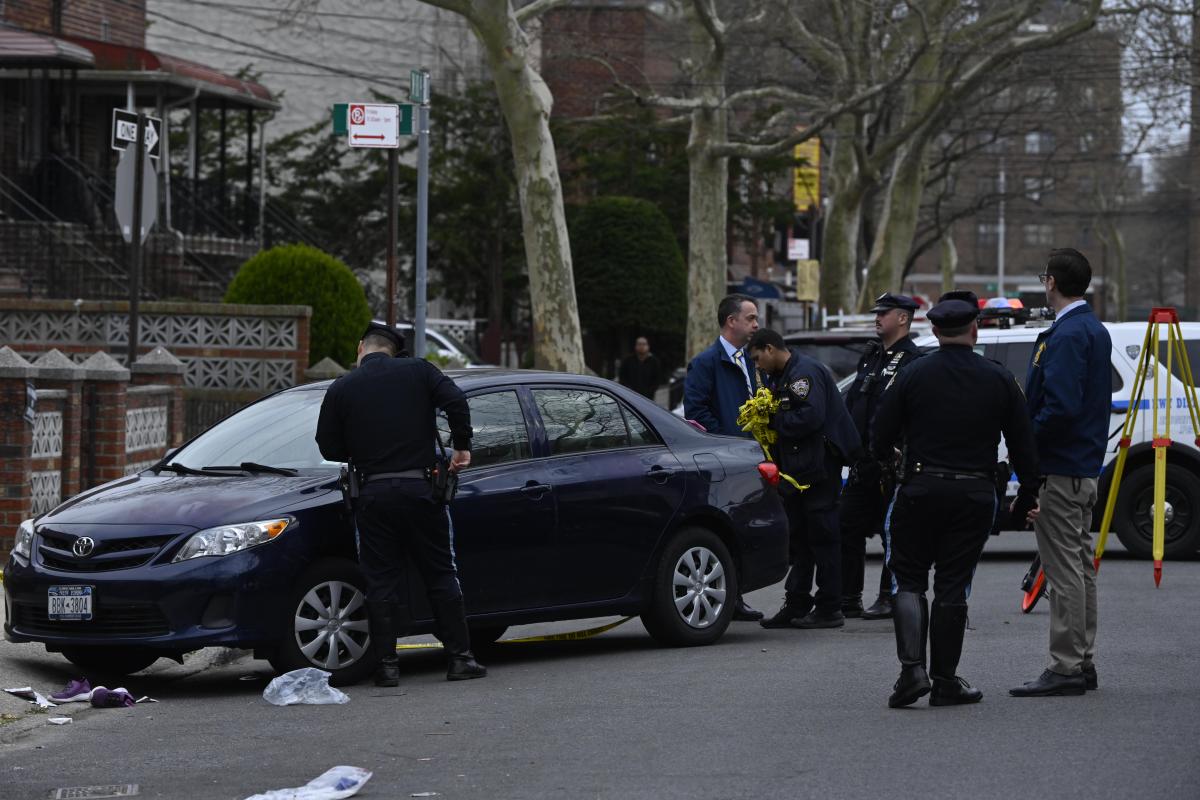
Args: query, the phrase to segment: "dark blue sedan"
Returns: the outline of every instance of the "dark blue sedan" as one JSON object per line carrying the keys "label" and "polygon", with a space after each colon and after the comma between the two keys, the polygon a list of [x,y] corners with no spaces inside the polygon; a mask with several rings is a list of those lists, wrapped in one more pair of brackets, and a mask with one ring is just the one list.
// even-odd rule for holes
{"label": "dark blue sedan", "polygon": [[[362,580],[357,564],[354,528],[339,488],[340,464],[323,460],[313,438],[325,382],[282,391],[255,403],[214,426],[151,469],[81,494],[40,518],[23,523],[5,571],[6,637],[11,642],[41,642],[82,667],[106,673],[136,671],[158,659],[209,646],[251,648],[280,671],[311,665],[328,669],[339,683],[356,681],[373,669]],[[510,625],[611,615],[640,615],[653,638],[670,645],[712,644],[727,629],[738,594],[780,581],[787,568],[787,520],[755,442],[705,433],[609,380],[553,373],[473,370],[451,373],[469,398],[474,432],[472,459],[451,509],[457,558],[475,643],[496,641]],[[432,631],[432,616],[414,570],[409,580],[410,635]]]}

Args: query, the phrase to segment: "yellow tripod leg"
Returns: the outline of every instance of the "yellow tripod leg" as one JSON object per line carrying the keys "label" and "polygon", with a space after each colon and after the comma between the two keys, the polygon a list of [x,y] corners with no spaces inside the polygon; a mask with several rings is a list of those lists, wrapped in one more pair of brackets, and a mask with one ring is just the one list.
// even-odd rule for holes
{"label": "yellow tripod leg", "polygon": [[1156,587],[1160,585],[1161,579],[1165,532],[1165,486],[1167,445],[1155,443],[1154,505],[1153,534],[1153,544],[1154,576]]}

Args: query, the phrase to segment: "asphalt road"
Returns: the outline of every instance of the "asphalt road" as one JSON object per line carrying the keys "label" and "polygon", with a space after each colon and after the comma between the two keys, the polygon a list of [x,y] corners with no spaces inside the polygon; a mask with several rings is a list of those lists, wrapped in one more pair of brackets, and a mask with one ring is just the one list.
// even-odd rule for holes
{"label": "asphalt road", "polygon": [[[1157,591],[1149,564],[1110,555],[1100,574],[1099,691],[1077,698],[1015,699],[1005,690],[1035,677],[1044,666],[1048,619],[1045,601],[1030,616],[1019,613],[1017,586],[1033,551],[1031,534],[995,538],[977,573],[961,674],[986,693],[982,704],[966,707],[889,710],[885,701],[898,671],[890,623],[853,621],[837,632],[772,631],[737,622],[717,646],[686,650],[658,649],[635,620],[593,639],[573,642],[499,645],[484,654],[493,674],[483,681],[445,683],[441,655],[427,651],[406,652],[400,689],[352,686],[349,705],[273,707],[260,697],[269,675],[261,662],[244,661],[203,669],[160,666],[125,683],[133,692],[157,697],[161,703],[107,711],[67,705],[75,722],[56,728],[36,714],[0,727],[0,798],[46,798],[58,787],[135,783],[146,798],[242,798],[267,789],[299,786],[335,764],[359,765],[376,773],[359,797],[404,798],[434,792],[441,798],[997,798],[1200,797],[1200,699],[1195,676],[1200,627],[1200,562],[1169,562]],[[71,667],[30,647],[0,644],[1,671],[52,691],[66,682]],[[763,610],[774,610],[781,592],[776,586],[748,598]],[[583,624],[519,628],[518,633],[571,630]]]}

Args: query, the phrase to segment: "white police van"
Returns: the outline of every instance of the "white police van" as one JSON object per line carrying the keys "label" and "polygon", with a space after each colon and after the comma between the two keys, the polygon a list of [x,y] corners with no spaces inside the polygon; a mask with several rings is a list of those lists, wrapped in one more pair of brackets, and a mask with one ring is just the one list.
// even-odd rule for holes
{"label": "white police van", "polygon": [[[1172,362],[1172,405],[1166,493],[1165,555],[1169,558],[1189,556],[1200,550],[1200,458],[1182,388],[1177,355]],[[1151,556],[1154,464],[1151,442],[1153,435],[1152,409],[1153,377],[1147,379],[1114,513],[1112,530],[1128,550],[1141,558]],[[1117,448],[1134,388],[1135,375],[1148,324],[1132,323],[1105,323],[1113,343],[1111,358],[1112,408],[1108,451],[1100,478],[1099,497],[1093,516],[1093,528],[1098,530],[1115,467]],[[1035,322],[1007,328],[980,327],[976,351],[1006,366],[1023,388],[1037,337],[1050,322]],[[1200,323],[1181,323],[1181,330],[1194,377],[1200,373]],[[1160,421],[1165,412],[1166,350],[1166,326],[1161,329],[1159,376],[1160,384]],[[926,334],[915,341],[924,350],[937,349],[937,338]],[[1009,482],[1009,496],[1015,496],[1016,482]]]}

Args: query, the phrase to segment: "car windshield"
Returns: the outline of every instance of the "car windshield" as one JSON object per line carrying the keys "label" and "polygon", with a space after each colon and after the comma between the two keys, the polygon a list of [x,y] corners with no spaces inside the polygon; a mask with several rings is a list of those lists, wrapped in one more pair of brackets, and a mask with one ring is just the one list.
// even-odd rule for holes
{"label": "car windshield", "polygon": [[325,460],[320,453],[315,440],[316,425],[324,392],[320,390],[305,389],[285,392],[269,397],[238,412],[209,429],[168,460],[195,469],[211,465],[236,465],[246,462],[293,469],[337,467],[338,463]]}

